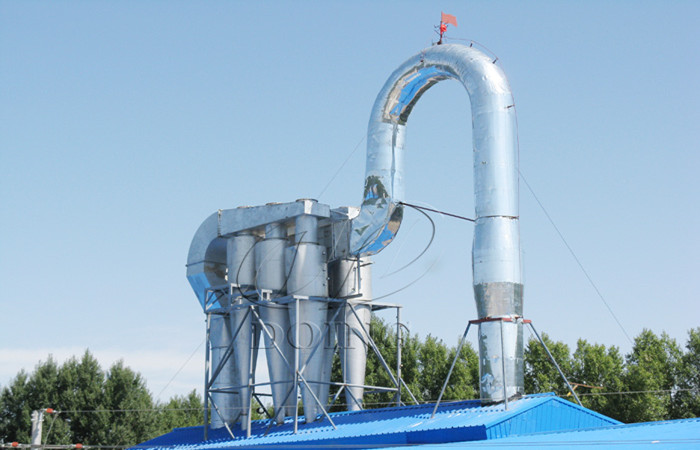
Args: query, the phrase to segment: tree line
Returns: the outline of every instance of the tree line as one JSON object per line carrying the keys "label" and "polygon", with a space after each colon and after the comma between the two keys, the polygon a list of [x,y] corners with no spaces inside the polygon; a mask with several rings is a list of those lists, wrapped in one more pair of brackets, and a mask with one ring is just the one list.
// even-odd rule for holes
{"label": "tree line", "polygon": [[[30,442],[32,411],[52,407],[62,412],[45,418],[42,442],[49,444],[75,444],[114,446],[130,446],[168,432],[175,428],[202,424],[202,399],[194,390],[189,395],[172,397],[168,402],[155,401],[142,376],[118,361],[105,371],[88,350],[80,358],[73,357],[59,366],[52,358],[38,364],[31,374],[21,371],[0,391],[0,442]],[[586,407],[626,423],[694,417],[700,416],[700,327],[690,331],[684,348],[663,332],[660,336],[648,330],[642,331],[635,339],[631,352],[623,356],[617,347],[591,343],[581,338],[572,353],[567,345],[543,334],[542,338]],[[406,332],[401,341],[402,359],[401,376],[419,403],[436,401],[458,348],[429,335],[423,339]],[[566,385],[538,341],[530,338],[525,349],[525,388],[528,393],[553,392],[574,402]],[[478,353],[468,343],[462,347],[443,400],[475,399],[479,397]],[[390,368],[396,369],[397,341],[394,327],[373,317],[371,334]],[[366,384],[376,386],[392,386],[391,378],[371,349],[368,354]],[[368,392],[364,399],[366,409],[394,404],[394,392]],[[340,360],[335,356],[332,380],[342,381]],[[342,394],[330,410],[344,410]],[[404,388],[401,400],[411,404],[411,398]]]}
{"label": "tree line", "polygon": [[59,366],[50,355],[46,362],[40,362],[30,375],[21,370],[0,393],[0,442],[12,442],[29,443],[31,436],[31,413],[35,410],[50,408],[57,409],[57,414],[45,415],[42,442],[48,444],[74,444],[115,446],[120,447],[132,445],[171,431],[173,428],[201,424],[203,419],[201,397],[194,391],[184,396],[175,396],[166,402],[156,402],[147,388],[144,378],[119,361],[104,372],[91,352],[87,351],[79,359],[74,357]]}
{"label": "tree line", "polygon": [[[584,406],[607,416],[628,423],[700,417],[700,328],[690,329],[684,348],[664,332],[660,336],[645,328],[634,340],[632,350],[624,356],[616,346],[608,347],[579,338],[573,353],[566,344],[552,339],[543,333],[542,338]],[[405,336],[402,348],[402,377],[419,402],[436,402],[458,346],[450,346],[430,335],[422,340],[415,335]],[[524,379],[526,393],[552,392],[573,402],[574,398],[540,343],[533,337],[527,343],[524,353],[525,365]],[[469,345],[464,345],[442,400],[474,399],[479,397],[479,380],[478,353]],[[374,320],[372,326],[372,335],[390,367],[396,367],[396,334],[384,323]],[[391,386],[391,380],[371,350],[368,356],[367,385]],[[392,403],[393,393],[372,393],[365,396],[366,407],[386,406]],[[410,397],[404,393],[401,399],[410,404]]]}

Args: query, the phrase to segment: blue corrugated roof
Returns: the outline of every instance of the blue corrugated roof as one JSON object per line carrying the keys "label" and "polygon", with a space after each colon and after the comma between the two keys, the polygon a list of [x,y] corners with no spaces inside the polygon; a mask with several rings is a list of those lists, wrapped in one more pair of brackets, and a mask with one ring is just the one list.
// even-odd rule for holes
{"label": "blue corrugated roof", "polygon": [[[658,422],[651,422],[584,429],[571,431],[551,432],[519,436],[512,436],[487,443],[489,450],[508,449],[519,447],[574,448],[578,450],[593,449],[644,449],[648,448],[659,449],[681,449],[700,448],[700,418]],[[464,441],[433,445],[424,445],[417,447],[422,450],[442,450],[452,448],[473,448],[485,445],[485,442],[468,442]]]}
{"label": "blue corrugated roof", "polygon": [[289,419],[282,425],[268,428],[269,421],[253,422],[251,438],[239,437],[233,440],[224,429],[210,431],[210,441],[202,442],[203,432],[202,427],[182,428],[142,444],[141,448],[155,448],[166,446],[190,450],[255,447],[259,446],[285,448],[329,447],[341,446],[351,448],[373,448],[400,445],[414,445],[496,439],[521,434],[606,426],[621,423],[615,420],[599,414],[552,395],[532,395],[510,403],[507,411],[503,405],[481,406],[480,401],[463,401],[442,404],[435,417],[431,420],[432,404],[335,413],[330,415],[337,428],[333,428],[327,419],[308,424],[300,423],[297,435],[293,433],[293,423]]}

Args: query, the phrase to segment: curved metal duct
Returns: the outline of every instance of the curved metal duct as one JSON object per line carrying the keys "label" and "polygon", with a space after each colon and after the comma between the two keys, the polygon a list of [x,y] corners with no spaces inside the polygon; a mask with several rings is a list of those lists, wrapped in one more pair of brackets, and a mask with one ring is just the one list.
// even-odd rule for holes
{"label": "curved metal duct", "polygon": [[[461,45],[448,44],[431,47],[409,59],[390,76],[375,101],[368,126],[366,174],[363,201],[359,216],[353,220],[350,241],[351,254],[370,255],[380,252],[395,237],[402,219],[403,208],[400,202],[404,199],[403,154],[406,122],[414,106],[423,93],[437,82],[452,78],[462,83],[469,95],[472,115],[474,181],[476,220],[473,249],[473,283],[479,318],[522,316],[522,290],[518,214],[518,178],[517,129],[513,97],[505,75],[492,59],[474,48]],[[481,399],[486,402],[499,401],[524,392],[522,368],[522,324],[495,321],[481,323],[480,328]]]}

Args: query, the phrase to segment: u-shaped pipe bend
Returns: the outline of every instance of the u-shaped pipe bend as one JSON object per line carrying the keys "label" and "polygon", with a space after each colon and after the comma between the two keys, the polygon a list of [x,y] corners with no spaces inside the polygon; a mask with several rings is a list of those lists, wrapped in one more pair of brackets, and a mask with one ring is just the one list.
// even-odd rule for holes
{"label": "u-shaped pipe bend", "polygon": [[[358,255],[376,254],[392,241],[398,230],[403,216],[404,184],[403,175],[404,141],[406,123],[413,107],[424,92],[437,82],[447,79],[454,79],[460,82],[468,92],[472,115],[474,186],[476,221],[472,254],[474,293],[479,318],[521,317],[523,292],[520,260],[517,125],[513,96],[504,73],[491,58],[471,46],[449,44],[434,46],[410,58],[390,76],[375,101],[368,126],[366,171],[363,201],[359,215],[352,222],[350,241],[351,253]],[[522,326],[493,322],[480,326],[480,348],[481,398],[485,401],[498,401],[523,393],[523,356]],[[501,367],[501,357],[508,362]]]}

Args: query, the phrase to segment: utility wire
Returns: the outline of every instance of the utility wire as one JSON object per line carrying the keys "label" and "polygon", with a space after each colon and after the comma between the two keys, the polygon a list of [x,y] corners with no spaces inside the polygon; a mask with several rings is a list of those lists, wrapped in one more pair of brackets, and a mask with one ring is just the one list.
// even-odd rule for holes
{"label": "utility wire", "polygon": [[408,263],[390,273],[384,275],[382,278],[390,276],[399,272],[410,266],[418,260],[428,251],[432,244],[434,240],[436,233],[436,227],[435,223],[432,218],[422,211],[423,207],[419,207],[401,202],[398,203],[404,205],[411,207],[415,209],[425,217],[427,218],[431,225],[431,236],[425,248],[413,259]]}
{"label": "utility wire", "polygon": [[520,177],[538,204],[568,250],[603,303],[630,343],[634,345],[634,343],[620,321],[615,314],[610,306],[573,250],[549,214],[520,170],[518,170]]}
{"label": "utility wire", "polygon": [[[594,392],[581,392],[576,394],[582,396],[638,395],[645,394],[659,394],[657,395],[679,392],[698,392],[698,388],[675,388],[671,389],[645,390],[625,391],[603,392],[598,391]],[[149,408],[147,409],[106,409],[84,410],[74,410],[61,411],[59,412],[67,414],[84,413],[124,412],[150,412],[173,411],[199,411],[203,408],[171,408],[161,409]],[[380,401],[376,402],[363,402],[364,405],[382,405],[392,403],[391,401]],[[425,404],[434,403],[437,399],[424,399],[418,403]],[[347,403],[334,403],[333,406],[347,406]],[[459,400],[450,400],[450,402],[472,400],[479,400],[477,399],[463,399]],[[242,407],[232,407],[230,408],[225,408],[225,410],[238,410]],[[565,398],[569,395],[563,394],[555,396]]]}
{"label": "utility wire", "polygon": [[187,359],[176,372],[171,378],[168,382],[161,390],[156,397],[157,400],[160,396],[170,385],[173,381],[179,374],[199,350],[204,343],[206,339],[199,344]]}
{"label": "utility wire", "polygon": [[411,204],[404,202],[397,202],[401,205],[405,205],[419,210],[424,210],[433,212],[463,220],[472,222],[476,222],[476,220],[471,218],[466,217],[450,213],[443,211],[430,208],[413,204]]}
{"label": "utility wire", "polygon": [[347,157],[331,178],[319,194],[318,193],[317,199],[320,199],[345,166],[360,147],[360,145],[365,141],[365,136],[364,134],[360,141],[358,142],[353,150]]}

